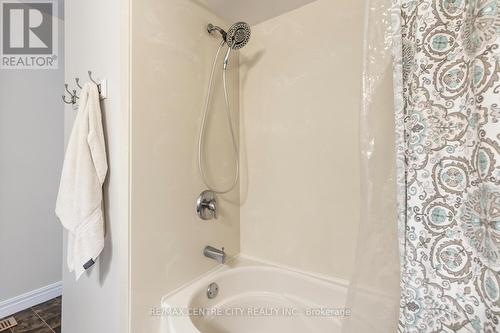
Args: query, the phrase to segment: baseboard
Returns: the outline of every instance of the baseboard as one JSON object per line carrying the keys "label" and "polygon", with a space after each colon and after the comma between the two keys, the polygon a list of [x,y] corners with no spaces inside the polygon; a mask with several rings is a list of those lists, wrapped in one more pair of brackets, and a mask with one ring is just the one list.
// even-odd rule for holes
{"label": "baseboard", "polygon": [[4,301],[0,302],[0,318],[3,318],[36,305],[42,303],[58,296],[62,295],[62,282],[60,281],[52,284],[29,292]]}

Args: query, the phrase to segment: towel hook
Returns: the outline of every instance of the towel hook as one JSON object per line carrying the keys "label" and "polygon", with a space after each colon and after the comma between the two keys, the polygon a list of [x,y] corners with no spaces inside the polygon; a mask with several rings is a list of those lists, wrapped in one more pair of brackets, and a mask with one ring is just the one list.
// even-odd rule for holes
{"label": "towel hook", "polygon": [[76,84],[80,90],[81,89],[84,88],[80,85],[79,81],[79,78],[77,77],[75,78]]}
{"label": "towel hook", "polygon": [[92,82],[97,85],[99,95],[101,95],[101,84],[95,81],[92,77],[92,71],[90,70],[88,70],[88,74],[89,78],[91,81]]}
{"label": "towel hook", "polygon": [[69,104],[74,104],[73,101],[73,100],[68,101],[66,100],[66,96],[64,95],[62,95],[62,99],[64,103]]}
{"label": "towel hook", "polygon": [[68,84],[65,83],[65,88],[66,92],[70,95],[70,99],[68,102],[66,99],[66,94],[62,95],[62,100],[63,98],[64,103],[69,104],[76,104],[78,98],[79,98],[76,93],[76,90],[74,90],[71,92],[68,88]]}

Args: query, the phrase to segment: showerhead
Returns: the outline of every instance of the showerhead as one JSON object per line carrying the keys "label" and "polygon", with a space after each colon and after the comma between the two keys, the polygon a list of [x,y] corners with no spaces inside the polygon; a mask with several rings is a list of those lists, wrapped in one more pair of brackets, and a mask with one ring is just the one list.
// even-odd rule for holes
{"label": "showerhead", "polygon": [[239,49],[245,46],[248,42],[250,40],[251,32],[250,26],[244,22],[239,22],[232,25],[229,29],[226,36],[226,42],[228,46],[232,49]]}
{"label": "showerhead", "polygon": [[224,41],[226,42],[230,49],[239,49],[246,45],[250,39],[251,31],[250,27],[247,23],[243,22],[239,22],[234,24],[229,28],[228,33],[221,28],[212,24],[208,24],[207,29],[210,34],[216,31],[220,33]]}
{"label": "showerhead", "polygon": [[251,31],[250,27],[247,23],[243,22],[239,22],[232,25],[227,32],[221,28],[212,24],[208,24],[207,29],[208,33],[212,34],[216,31],[220,33],[223,39],[223,43],[219,46],[219,52],[224,43],[228,44],[228,48],[224,59],[223,66],[224,71],[227,69],[229,61],[230,54],[232,50],[236,50],[240,49],[246,45],[250,39]]}

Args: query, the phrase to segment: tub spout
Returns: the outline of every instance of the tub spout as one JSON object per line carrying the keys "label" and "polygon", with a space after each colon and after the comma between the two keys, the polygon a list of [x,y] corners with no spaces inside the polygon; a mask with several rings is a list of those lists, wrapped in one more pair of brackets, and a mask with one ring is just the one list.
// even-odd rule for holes
{"label": "tub spout", "polygon": [[221,264],[224,264],[226,259],[226,255],[223,248],[220,250],[211,246],[206,246],[203,253],[204,253],[204,256],[215,260]]}

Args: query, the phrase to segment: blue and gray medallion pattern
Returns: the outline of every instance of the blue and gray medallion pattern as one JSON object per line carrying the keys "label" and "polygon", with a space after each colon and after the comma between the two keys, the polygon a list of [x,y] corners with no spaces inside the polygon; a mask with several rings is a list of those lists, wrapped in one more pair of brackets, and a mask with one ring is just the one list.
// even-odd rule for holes
{"label": "blue and gray medallion pattern", "polygon": [[396,91],[403,96],[400,106],[396,105],[396,119],[402,119],[398,128],[398,160],[401,164],[399,181],[401,206],[405,208],[400,220],[401,244],[401,295],[399,331],[408,333],[467,332],[484,333],[500,332],[500,51],[500,0],[395,0],[398,6],[397,27],[396,32],[399,36],[396,66],[400,68],[400,86]]}

